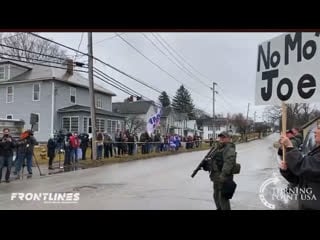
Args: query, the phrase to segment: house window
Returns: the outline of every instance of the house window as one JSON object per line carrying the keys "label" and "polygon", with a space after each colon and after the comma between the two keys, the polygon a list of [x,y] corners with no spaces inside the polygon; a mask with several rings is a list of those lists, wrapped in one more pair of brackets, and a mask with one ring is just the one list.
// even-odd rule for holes
{"label": "house window", "polygon": [[11,114],[7,114],[6,117],[6,119],[13,119],[13,115]]}
{"label": "house window", "polygon": [[40,85],[39,83],[35,83],[34,85],[33,83],[33,101],[40,101]]}
{"label": "house window", "polygon": [[78,117],[71,117],[71,124],[70,129],[71,127],[71,132],[78,132],[79,130],[79,121]]}
{"label": "house window", "polygon": [[62,120],[62,128],[66,130],[68,132],[70,132],[70,118],[68,117],[64,117]]}
{"label": "house window", "polygon": [[87,129],[88,127],[88,119],[89,118],[85,117],[83,119],[83,133],[88,133]]}
{"label": "house window", "polygon": [[212,138],[213,134],[208,134],[208,139]]}
{"label": "house window", "polygon": [[105,130],[105,126],[104,128],[105,122],[105,120],[103,119],[96,119],[96,127],[97,131],[102,132],[106,131]]}
{"label": "house window", "polygon": [[0,80],[5,80],[5,67],[4,66],[0,66]]}
{"label": "house window", "polygon": [[63,117],[62,122],[62,128],[64,129],[68,132],[78,132],[79,130],[79,118],[77,117]]}
{"label": "house window", "polygon": [[72,87],[70,87],[70,99],[71,103],[76,103],[76,88]]}
{"label": "house window", "polygon": [[92,133],[91,118],[85,117],[84,116],[83,123],[83,132],[86,133]]}
{"label": "house window", "polygon": [[118,121],[116,120],[107,120],[107,133],[111,135],[114,135],[115,134],[117,129],[117,125]]}
{"label": "house window", "polygon": [[8,103],[12,103],[14,100],[14,90],[13,86],[8,86],[7,89],[7,97],[6,101],[7,100],[6,102]]}
{"label": "house window", "polygon": [[216,126],[216,130],[219,131],[220,131],[220,126]]}
{"label": "house window", "polygon": [[213,131],[213,126],[208,126],[208,131]]}
{"label": "house window", "polygon": [[33,125],[32,128],[33,126],[33,131],[35,132],[39,132],[40,130],[40,126],[39,128],[40,124],[40,114],[34,113],[35,114],[38,116],[38,122]]}
{"label": "house window", "polygon": [[99,95],[96,99],[96,108],[102,108],[102,99]]}

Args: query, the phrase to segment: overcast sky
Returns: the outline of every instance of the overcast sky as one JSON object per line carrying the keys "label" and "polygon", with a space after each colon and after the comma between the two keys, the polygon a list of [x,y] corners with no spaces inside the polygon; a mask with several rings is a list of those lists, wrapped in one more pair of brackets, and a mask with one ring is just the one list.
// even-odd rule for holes
{"label": "overcast sky", "polygon": [[[246,116],[249,102],[249,117],[253,118],[256,110],[256,121],[262,120],[262,110],[265,106],[256,106],[254,101],[258,44],[280,35],[282,33],[269,33],[263,32],[247,33],[243,32],[235,33],[202,32],[170,33],[162,32],[152,33],[117,33],[121,35],[111,32],[100,33],[93,33],[93,50],[95,56],[108,63],[162,91],[166,91],[170,96],[174,96],[181,83],[190,91],[195,106],[212,114],[213,103],[212,98],[212,91],[209,87],[213,82],[217,83],[216,90],[218,94],[216,95],[215,112],[224,114],[231,113],[242,113]],[[87,53],[87,33],[37,33],[53,40]],[[94,66],[102,70],[136,91],[147,97],[156,101],[160,94],[111,69],[95,61]],[[112,90],[117,95],[112,101],[123,101],[128,95],[96,79],[98,84],[103,85]],[[132,45],[148,58],[160,67],[154,65],[135,50]],[[77,60],[87,62],[87,57],[82,57]],[[175,58],[167,52],[168,48]],[[177,57],[176,52],[184,59]],[[67,53],[74,55],[71,51]],[[123,41],[121,37],[128,42]]]}

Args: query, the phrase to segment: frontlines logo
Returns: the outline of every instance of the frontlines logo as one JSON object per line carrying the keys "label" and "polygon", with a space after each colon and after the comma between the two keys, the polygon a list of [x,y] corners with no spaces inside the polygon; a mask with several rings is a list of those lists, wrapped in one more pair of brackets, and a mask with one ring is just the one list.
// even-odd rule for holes
{"label": "frontlines logo", "polygon": [[80,199],[80,193],[12,193],[11,196],[11,200],[26,201],[41,201],[44,203],[77,203]]}
{"label": "frontlines logo", "polygon": [[298,200],[308,201],[309,200],[317,200],[316,195],[312,193],[312,188],[303,188],[296,186],[280,186],[280,179],[276,176],[273,177],[268,179],[264,181],[260,187],[259,192],[259,197],[262,203],[267,207],[271,209],[275,209],[276,207],[276,203],[282,202],[287,204],[289,201]]}

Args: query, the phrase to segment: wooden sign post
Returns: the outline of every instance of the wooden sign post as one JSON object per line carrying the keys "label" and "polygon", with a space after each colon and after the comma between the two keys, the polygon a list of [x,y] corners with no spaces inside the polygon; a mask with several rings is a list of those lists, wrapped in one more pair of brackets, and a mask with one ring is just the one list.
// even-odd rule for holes
{"label": "wooden sign post", "polygon": [[[282,135],[285,134],[286,134],[287,116],[287,106],[284,101],[283,103],[282,101]],[[286,150],[284,146],[282,146],[283,153],[282,158],[282,159],[285,164],[285,152]]]}

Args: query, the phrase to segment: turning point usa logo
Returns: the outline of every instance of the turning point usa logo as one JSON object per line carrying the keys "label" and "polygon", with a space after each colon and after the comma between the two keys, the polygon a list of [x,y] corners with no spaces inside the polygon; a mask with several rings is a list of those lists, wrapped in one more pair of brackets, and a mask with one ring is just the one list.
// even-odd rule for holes
{"label": "turning point usa logo", "polygon": [[36,201],[46,203],[77,203],[80,199],[80,193],[11,193],[11,200],[20,201]]}
{"label": "turning point usa logo", "polygon": [[267,207],[271,209],[276,209],[276,207],[277,203],[282,202],[287,203],[290,201],[295,200],[299,200],[308,201],[317,200],[316,195],[312,192],[312,188],[308,187],[307,188],[295,187],[287,187],[287,185],[284,187],[278,184],[281,180],[276,176],[273,177],[269,178],[262,183],[259,190],[259,197],[262,203]]}

